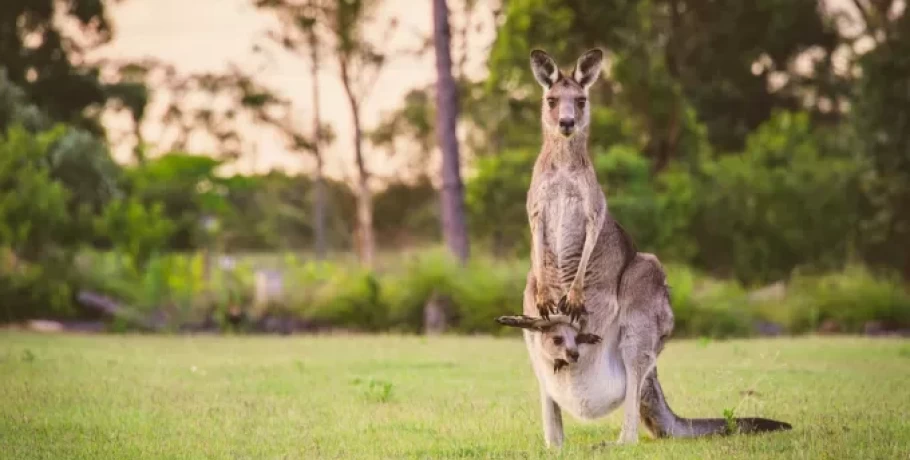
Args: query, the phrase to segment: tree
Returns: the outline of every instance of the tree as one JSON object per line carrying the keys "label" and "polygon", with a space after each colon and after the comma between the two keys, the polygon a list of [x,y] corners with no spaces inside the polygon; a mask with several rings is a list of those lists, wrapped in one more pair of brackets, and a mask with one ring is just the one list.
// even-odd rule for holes
{"label": "tree", "polygon": [[320,259],[324,259],[327,249],[326,222],[326,194],[324,178],[324,159],[321,152],[321,144],[326,141],[326,129],[322,124],[320,112],[320,100],[319,95],[321,90],[319,81],[320,63],[320,39],[315,27],[315,17],[311,17],[310,25],[306,28],[311,57],[311,89],[313,108],[312,127],[314,139],[312,145],[312,152],[317,164],[314,188],[313,213],[316,255]]}
{"label": "tree", "polygon": [[865,217],[862,230],[864,255],[867,262],[901,271],[905,280],[910,281],[910,116],[910,13],[905,12],[889,21],[886,13],[891,2],[872,2],[876,7],[867,6],[865,2],[857,0],[867,24],[866,33],[876,38],[877,44],[858,60],[862,73],[858,83],[852,116],[854,126],[869,165],[869,170],[860,189],[866,201]]}
{"label": "tree", "polygon": [[91,242],[95,236],[91,216],[98,213],[114,198],[120,193],[118,181],[121,175],[120,167],[115,163],[102,139],[84,129],[57,123],[40,107],[28,101],[26,92],[20,87],[7,79],[5,71],[0,67],[0,126],[4,131],[13,127],[20,127],[35,135],[56,130],[61,132],[48,147],[43,165],[54,180],[61,182],[68,191],[66,203],[67,211],[73,216],[66,231],[57,233],[57,242],[64,245]]}
{"label": "tree", "polygon": [[[103,105],[107,97],[104,85],[100,82],[97,69],[76,64],[84,55],[87,50],[107,42],[111,37],[111,28],[106,16],[105,2],[100,0],[79,0],[64,2],[51,0],[0,2],[0,63],[8,70],[8,76],[12,83],[22,88],[30,100],[43,109],[55,121],[70,122],[99,135],[103,130],[98,119],[86,115],[84,109],[93,105]],[[76,38],[67,35],[62,28],[63,24],[71,25],[80,35]]]}
{"label": "tree", "polygon": [[457,89],[452,73],[451,44],[451,35],[449,27],[449,12],[446,0],[433,0],[434,40],[436,55],[437,83],[437,119],[436,128],[439,145],[443,155],[441,200],[442,206],[442,228],[445,241],[451,252],[463,262],[467,260],[469,253],[464,204],[464,189],[460,172],[460,161],[457,134],[458,100]]}
{"label": "tree", "polygon": [[323,123],[320,110],[320,87],[321,57],[323,50],[323,36],[327,33],[324,22],[327,5],[325,0],[308,0],[302,3],[297,3],[284,0],[255,0],[255,6],[273,11],[281,22],[280,31],[270,31],[269,37],[286,51],[304,59],[309,59],[311,72],[311,96],[313,107],[312,124],[310,140],[306,142],[298,142],[296,146],[311,153],[316,161],[316,171],[313,189],[313,222],[315,251],[318,258],[323,259],[327,250],[326,220],[327,198],[324,174],[324,160],[322,147],[332,141],[333,136],[329,126]]}
{"label": "tree", "polygon": [[368,267],[373,265],[376,245],[373,226],[373,201],[370,183],[371,175],[364,156],[365,131],[362,120],[362,106],[371,93],[377,78],[385,64],[387,55],[372,43],[385,43],[397,26],[397,21],[393,20],[384,28],[379,39],[367,39],[365,30],[366,25],[375,19],[374,15],[380,0],[314,0],[299,2],[284,0],[255,0],[256,6],[274,11],[282,21],[283,28],[281,33],[272,35],[286,48],[294,49],[315,40],[324,35],[324,41],[330,45],[339,70],[339,77],[351,112],[353,131],[352,137],[357,175],[356,181],[357,207],[357,248],[361,263]]}
{"label": "tree", "polygon": [[[340,79],[350,106],[353,126],[353,139],[355,158],[358,173],[357,182],[357,230],[358,250],[362,265],[373,267],[376,245],[373,226],[373,213],[372,192],[370,186],[370,174],[365,161],[363,149],[364,133],[361,117],[362,106],[386,62],[386,55],[366,38],[364,29],[379,4],[379,0],[336,0],[329,12],[328,23],[335,42],[335,55],[340,71]],[[377,42],[384,43],[398,24],[393,20],[384,30],[386,36]]]}

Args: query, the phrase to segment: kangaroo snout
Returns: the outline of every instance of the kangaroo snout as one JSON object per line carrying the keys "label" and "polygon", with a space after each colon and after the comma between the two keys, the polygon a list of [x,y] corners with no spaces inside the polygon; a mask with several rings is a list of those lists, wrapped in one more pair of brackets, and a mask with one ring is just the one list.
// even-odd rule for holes
{"label": "kangaroo snout", "polygon": [[569,135],[574,131],[575,127],[575,120],[572,118],[561,118],[558,123],[560,132],[564,135]]}

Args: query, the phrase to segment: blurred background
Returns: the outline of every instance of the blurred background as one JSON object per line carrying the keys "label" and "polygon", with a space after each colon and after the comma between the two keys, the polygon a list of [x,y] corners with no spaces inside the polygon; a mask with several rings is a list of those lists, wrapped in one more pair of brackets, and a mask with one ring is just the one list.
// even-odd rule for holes
{"label": "blurred background", "polygon": [[678,336],[719,337],[808,333],[905,334],[910,326],[910,20],[903,0],[431,0],[4,0],[0,10],[0,323],[42,330],[296,333],[323,330],[418,332],[505,333],[492,318],[519,311],[530,249],[525,198],[540,140],[540,90],[528,69],[529,50],[543,47],[567,69],[584,50],[597,46],[609,53],[602,80],[592,88],[591,156],[611,210],[643,251],[656,253],[667,267]]}

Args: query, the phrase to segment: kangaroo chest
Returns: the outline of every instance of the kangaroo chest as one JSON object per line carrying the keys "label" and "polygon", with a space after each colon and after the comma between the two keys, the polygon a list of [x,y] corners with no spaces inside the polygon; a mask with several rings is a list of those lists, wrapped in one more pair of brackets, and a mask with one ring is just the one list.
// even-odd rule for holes
{"label": "kangaroo chest", "polygon": [[547,267],[555,277],[561,281],[574,277],[585,240],[586,216],[582,186],[578,178],[578,172],[565,169],[556,169],[542,174],[536,198],[538,201],[537,205],[543,221],[544,247],[553,257],[549,259],[554,266]]}

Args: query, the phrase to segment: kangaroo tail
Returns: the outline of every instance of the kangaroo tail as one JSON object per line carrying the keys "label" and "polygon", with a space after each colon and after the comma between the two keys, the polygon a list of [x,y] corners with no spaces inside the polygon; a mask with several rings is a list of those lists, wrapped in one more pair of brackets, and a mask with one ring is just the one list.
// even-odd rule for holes
{"label": "kangaroo tail", "polygon": [[742,433],[747,434],[774,431],[789,430],[793,427],[789,423],[762,418],[698,418],[690,419],[677,416],[672,410],[667,403],[657,377],[656,368],[645,379],[642,386],[641,403],[641,416],[645,424],[655,437],[672,437],[683,438]]}

